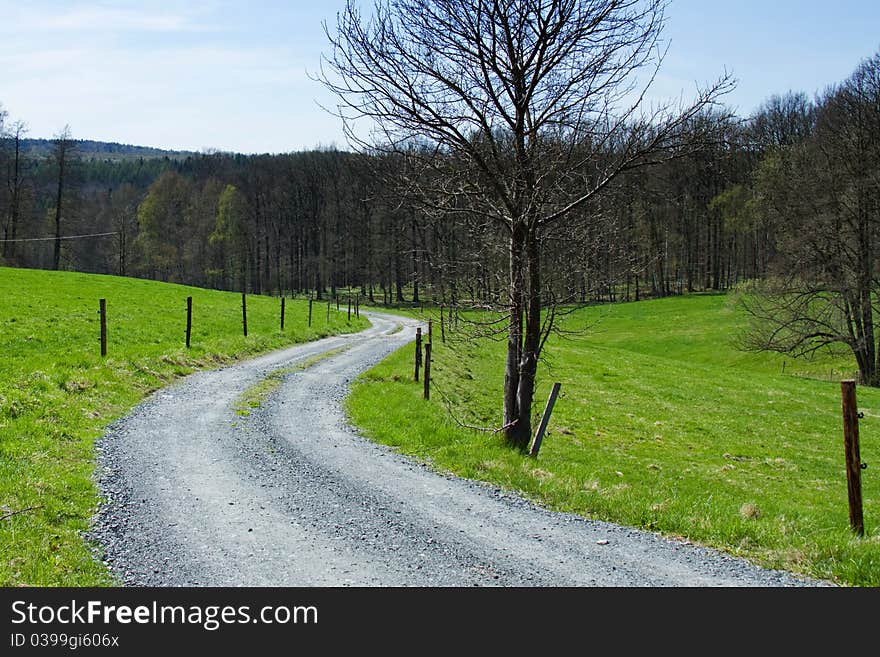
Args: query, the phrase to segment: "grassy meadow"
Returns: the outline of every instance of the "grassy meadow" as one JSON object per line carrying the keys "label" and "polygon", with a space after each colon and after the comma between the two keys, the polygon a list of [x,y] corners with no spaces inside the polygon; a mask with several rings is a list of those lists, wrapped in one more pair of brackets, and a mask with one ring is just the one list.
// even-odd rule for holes
{"label": "grassy meadow", "polygon": [[563,335],[551,338],[541,370],[535,413],[541,412],[553,381],[562,382],[562,391],[537,460],[505,448],[499,435],[460,426],[500,427],[504,342],[468,339],[463,323],[442,342],[435,312],[431,402],[422,400],[421,386],[412,382],[412,347],[404,348],[360,378],[347,404],[350,417],[371,437],[444,470],[514,490],[547,507],[652,530],[718,548],[764,565],[850,585],[880,586],[880,477],[873,473],[880,468],[880,390],[858,387],[862,460],[871,466],[862,475],[866,536],[857,539],[849,529],[839,379],[851,376],[855,367],[846,354],[824,354],[811,361],[797,361],[777,355],[739,352],[734,341],[746,324],[733,295],[693,295],[687,297],[583,308],[562,319]]}
{"label": "grassy meadow", "polygon": [[[93,478],[95,462],[94,443],[109,423],[120,417],[151,392],[194,370],[219,366],[239,358],[336,333],[355,331],[368,326],[368,321],[333,310],[328,323],[325,304],[315,304],[311,328],[307,326],[308,301],[287,299],[285,329],[280,331],[280,301],[272,297],[247,296],[248,337],[242,336],[241,295],[121,277],[0,268],[0,469],[0,585],[88,586],[113,584],[103,565],[94,559],[83,536],[100,499]],[[107,298],[108,354],[100,357],[98,299]],[[190,349],[185,349],[186,297],[193,296],[193,326]]]}

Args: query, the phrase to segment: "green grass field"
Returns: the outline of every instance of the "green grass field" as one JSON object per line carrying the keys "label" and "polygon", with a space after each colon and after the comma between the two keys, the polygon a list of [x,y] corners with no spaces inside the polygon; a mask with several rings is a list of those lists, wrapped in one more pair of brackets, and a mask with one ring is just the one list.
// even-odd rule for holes
{"label": "green grass field", "polygon": [[549,508],[644,528],[719,548],[762,564],[851,585],[880,586],[880,455],[880,390],[859,387],[862,460],[871,466],[862,475],[866,536],[859,540],[849,530],[839,379],[856,369],[845,354],[826,354],[808,363],[776,355],[739,353],[733,341],[746,324],[731,295],[698,295],[686,297],[586,308],[567,316],[561,324],[567,334],[551,339],[542,369],[535,412],[541,412],[553,380],[563,385],[539,458],[533,460],[503,446],[500,435],[463,428],[459,423],[489,428],[500,426],[504,352],[503,342],[467,340],[462,326],[441,345],[435,316],[432,400],[424,402],[419,385],[412,382],[412,347],[406,347],[362,376],[347,404],[351,418],[373,438],[448,471],[515,490]]}
{"label": "green grass field", "polygon": [[[94,443],[109,423],[126,413],[147,394],[196,369],[215,367],[242,357],[332,334],[359,330],[369,323],[354,316],[348,324],[345,312],[331,311],[329,324],[325,305],[316,304],[311,328],[307,326],[308,301],[287,301],[285,331],[280,330],[280,301],[269,297],[248,296],[248,337],[242,336],[241,295],[119,277],[0,268],[0,450],[0,585],[85,586],[112,584],[107,571],[93,557],[83,535],[100,499],[92,477],[95,463]],[[100,357],[98,298],[107,298],[108,355]],[[193,296],[193,329],[190,350],[185,349],[186,296]]]}

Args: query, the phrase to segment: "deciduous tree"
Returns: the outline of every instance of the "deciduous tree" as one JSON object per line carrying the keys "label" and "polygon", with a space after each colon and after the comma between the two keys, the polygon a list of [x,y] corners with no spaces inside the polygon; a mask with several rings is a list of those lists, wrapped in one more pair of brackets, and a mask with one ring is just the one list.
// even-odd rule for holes
{"label": "deciduous tree", "polygon": [[52,265],[54,270],[59,270],[61,257],[61,229],[62,217],[64,213],[63,209],[66,199],[70,162],[76,147],[75,143],[72,139],[70,127],[67,125],[53,138],[52,157],[57,173],[57,181],[54,212],[54,221],[55,235]]}
{"label": "deciduous tree", "polygon": [[[642,111],[645,88],[637,86],[639,72],[651,79],[661,64],[665,0],[376,0],[372,17],[362,17],[357,2],[348,2],[329,38],[333,48],[322,80],[340,98],[340,111],[353,143],[417,157],[434,175],[419,177],[432,185],[412,189],[426,202],[479,214],[505,236],[508,246],[506,305],[508,314],[503,423],[508,443],[524,450],[531,436],[531,415],[538,361],[550,327],[541,313],[544,308],[541,260],[544,234],[598,198],[620,174],[682,152],[685,125],[732,84],[727,76],[699,91],[694,102],[683,107],[657,106]],[[357,120],[366,119],[375,130],[370,137],[364,138]]]}
{"label": "deciduous tree", "polygon": [[845,82],[829,89],[818,102],[815,128],[805,141],[769,153],[758,172],[758,196],[763,211],[772,216],[778,228],[780,247],[773,275],[743,300],[754,321],[744,343],[747,348],[806,356],[824,348],[846,345],[856,358],[863,384],[880,386],[880,356],[875,305],[880,291],[880,268],[878,244],[880,237],[880,52],[862,63]]}

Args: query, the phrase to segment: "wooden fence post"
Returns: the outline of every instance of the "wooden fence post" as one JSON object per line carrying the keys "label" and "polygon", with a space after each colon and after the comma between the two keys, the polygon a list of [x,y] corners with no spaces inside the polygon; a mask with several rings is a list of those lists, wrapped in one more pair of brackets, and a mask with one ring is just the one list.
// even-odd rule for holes
{"label": "wooden fence post", "polygon": [[441,342],[445,344],[445,337],[444,314],[444,306],[442,303],[440,306],[440,316],[441,338]]}
{"label": "wooden fence post", "polygon": [[431,353],[431,343],[426,341],[425,346],[424,377],[424,400],[430,400],[430,375]]}
{"label": "wooden fence post", "polygon": [[247,323],[246,295],[246,294],[243,291],[242,296],[242,311],[243,333],[246,338],[248,334]]}
{"label": "wooden fence post", "polygon": [[557,382],[553,384],[553,386],[548,401],[536,432],[533,439],[529,454],[532,457],[537,457],[550,417],[561,387],[561,383]]}
{"label": "wooden fence post", "polygon": [[347,321],[350,322],[351,316],[351,312],[352,308],[351,297],[349,293],[348,298],[348,310]]}
{"label": "wooden fence post", "polygon": [[415,370],[414,379],[417,383],[419,380],[419,373],[421,362],[421,346],[422,342],[421,327],[416,328],[415,353]]}
{"label": "wooden fence post", "polygon": [[190,348],[191,340],[192,316],[192,297],[188,295],[187,300],[187,307],[186,330],[186,348]]}
{"label": "wooden fence post", "polygon": [[853,530],[858,536],[864,536],[864,527],[861,486],[861,469],[864,467],[860,459],[858,419],[860,415],[857,410],[856,387],[856,380],[843,380],[841,383],[844,441],[847,477],[850,523]]}
{"label": "wooden fence post", "polygon": [[313,304],[313,300],[310,296],[309,300],[308,319],[308,327],[311,327],[312,321]]}
{"label": "wooden fence post", "polygon": [[428,337],[427,341],[428,343],[432,343],[432,326],[433,322],[431,318],[428,321]]}
{"label": "wooden fence post", "polygon": [[327,307],[327,311],[326,320],[329,325],[330,319],[331,301],[329,300],[328,299]]}
{"label": "wooden fence post", "polygon": [[100,344],[101,356],[103,357],[107,355],[107,334],[106,311],[106,299],[102,298],[99,301],[100,327]]}
{"label": "wooden fence post", "polygon": [[355,314],[359,319],[359,294],[357,294],[355,300]]}
{"label": "wooden fence post", "polygon": [[285,298],[283,295],[281,298],[280,322],[280,328],[283,332],[285,321]]}

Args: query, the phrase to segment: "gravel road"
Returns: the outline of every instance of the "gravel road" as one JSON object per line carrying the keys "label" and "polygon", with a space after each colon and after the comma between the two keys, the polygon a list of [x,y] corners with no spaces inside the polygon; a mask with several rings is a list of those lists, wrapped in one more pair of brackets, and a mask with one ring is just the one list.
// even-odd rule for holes
{"label": "gravel road", "polygon": [[[157,393],[111,427],[99,443],[99,485],[105,500],[90,532],[104,552],[100,557],[126,585],[173,586],[812,586],[820,584],[780,572],[765,570],[724,554],[645,532],[549,511],[493,487],[437,473],[361,436],[347,424],[340,405],[354,377],[412,339],[416,321],[370,313],[372,328],[278,351],[231,367],[197,373]],[[282,386],[248,417],[240,417],[234,410],[239,395],[274,371],[341,348],[346,350],[284,376]]]}

